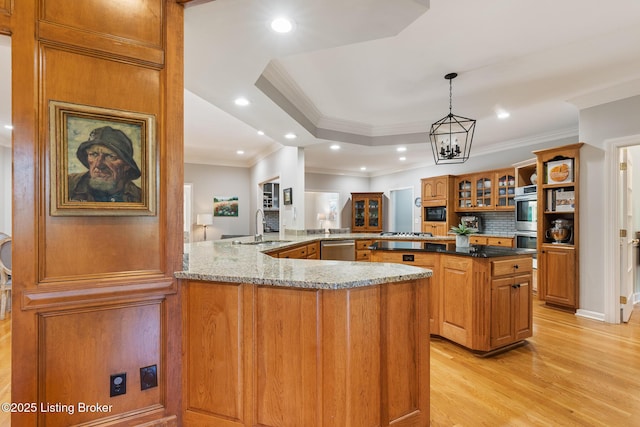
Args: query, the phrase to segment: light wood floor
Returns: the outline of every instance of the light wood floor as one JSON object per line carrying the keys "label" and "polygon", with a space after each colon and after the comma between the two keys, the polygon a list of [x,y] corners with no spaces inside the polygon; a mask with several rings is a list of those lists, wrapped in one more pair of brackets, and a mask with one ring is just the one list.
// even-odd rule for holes
{"label": "light wood floor", "polygon": [[[431,346],[431,423],[432,427],[449,426],[640,426],[640,308],[636,307],[630,323],[625,325],[613,325],[577,317],[573,315],[544,307],[535,300],[534,305],[534,336],[523,346],[491,358],[478,358],[466,350],[445,340],[433,339]],[[11,402],[10,386],[11,366],[10,354],[11,322],[10,317],[0,322],[0,402]],[[0,412],[0,426],[10,426],[9,414]]]}
{"label": "light wood floor", "polygon": [[[0,404],[11,402],[10,384],[11,382],[11,315],[9,312],[4,320],[0,320]],[[10,413],[8,412],[0,411],[0,426],[10,426]]]}
{"label": "light wood floor", "polygon": [[431,347],[431,426],[448,426],[640,426],[640,309],[636,307],[629,324],[615,325],[577,317],[573,315],[544,307],[536,300],[533,305],[534,333],[526,345],[490,358],[482,359],[451,343],[440,339],[433,339]]}

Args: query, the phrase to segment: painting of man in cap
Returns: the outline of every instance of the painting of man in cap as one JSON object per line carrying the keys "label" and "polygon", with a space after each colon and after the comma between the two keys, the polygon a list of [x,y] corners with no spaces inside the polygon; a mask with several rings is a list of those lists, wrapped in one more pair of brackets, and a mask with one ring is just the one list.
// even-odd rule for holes
{"label": "painting of man in cap", "polygon": [[103,126],[91,130],[88,138],[79,145],[75,154],[78,160],[87,170],[83,172],[68,174],[68,195],[70,201],[107,202],[141,202],[142,189],[133,182],[141,176],[141,172],[134,158],[134,148],[131,139],[121,130],[108,126]]}

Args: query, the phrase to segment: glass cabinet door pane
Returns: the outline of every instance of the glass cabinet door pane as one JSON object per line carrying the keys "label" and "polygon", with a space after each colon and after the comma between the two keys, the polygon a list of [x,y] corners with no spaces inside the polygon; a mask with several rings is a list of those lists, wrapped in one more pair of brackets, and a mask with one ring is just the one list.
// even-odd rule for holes
{"label": "glass cabinet door pane", "polygon": [[367,224],[371,227],[376,227],[378,226],[379,214],[379,204],[377,200],[370,200],[369,203],[369,224]]}
{"label": "glass cabinet door pane", "polygon": [[363,200],[355,200],[354,202],[355,222],[355,226],[362,227],[365,225],[365,201]]}

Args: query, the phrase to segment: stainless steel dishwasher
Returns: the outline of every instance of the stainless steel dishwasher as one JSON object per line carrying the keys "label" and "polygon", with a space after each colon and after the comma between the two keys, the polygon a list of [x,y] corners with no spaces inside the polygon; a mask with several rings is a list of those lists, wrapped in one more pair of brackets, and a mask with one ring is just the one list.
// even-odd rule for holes
{"label": "stainless steel dishwasher", "polygon": [[323,260],[340,260],[355,261],[355,240],[325,240],[321,242],[321,247],[320,258]]}

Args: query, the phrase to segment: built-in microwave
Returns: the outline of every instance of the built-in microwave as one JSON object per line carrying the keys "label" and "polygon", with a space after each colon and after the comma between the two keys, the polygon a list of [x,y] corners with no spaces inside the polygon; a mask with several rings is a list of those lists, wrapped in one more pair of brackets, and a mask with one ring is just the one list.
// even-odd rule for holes
{"label": "built-in microwave", "polygon": [[442,222],[446,221],[446,206],[440,206],[438,207],[424,207],[424,221],[442,221]]}

